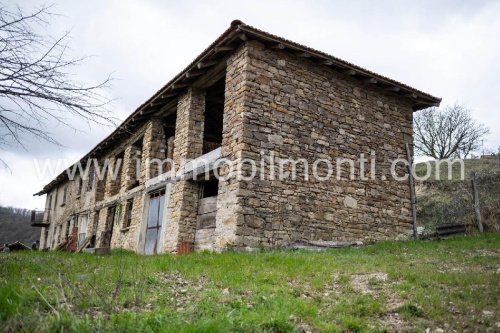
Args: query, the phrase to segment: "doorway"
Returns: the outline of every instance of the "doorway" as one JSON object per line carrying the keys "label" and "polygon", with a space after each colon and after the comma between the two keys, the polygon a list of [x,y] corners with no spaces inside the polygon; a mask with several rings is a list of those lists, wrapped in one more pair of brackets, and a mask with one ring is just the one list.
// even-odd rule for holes
{"label": "doorway", "polygon": [[113,232],[113,229],[115,222],[117,210],[117,206],[110,206],[112,207],[108,207],[106,222],[104,230],[101,235],[101,242],[100,246],[104,248],[112,247],[111,246],[111,240]]}
{"label": "doorway", "polygon": [[149,204],[146,233],[144,253],[147,255],[157,254],[160,246],[159,241],[160,243],[161,230],[163,219],[163,214],[165,198],[165,190],[150,193]]}

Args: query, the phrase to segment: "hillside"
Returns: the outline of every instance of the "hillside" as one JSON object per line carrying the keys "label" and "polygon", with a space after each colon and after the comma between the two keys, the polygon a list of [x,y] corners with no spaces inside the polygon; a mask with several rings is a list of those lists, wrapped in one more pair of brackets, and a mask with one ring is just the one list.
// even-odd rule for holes
{"label": "hillside", "polygon": [[31,211],[26,209],[7,207],[0,207],[0,244],[8,243],[12,243],[16,241],[20,241],[29,247],[35,241],[39,239],[40,233],[40,228],[35,228],[30,225]]}
{"label": "hillside", "polygon": [[[448,180],[448,173],[447,166],[443,165],[437,174],[435,162],[431,162],[432,170],[431,176],[428,180],[416,182],[417,204],[417,222],[419,226],[426,227],[427,231],[433,230],[436,224],[449,223],[475,223],[475,217],[473,207],[471,184],[471,173],[476,172],[482,219],[487,229],[492,230],[500,230],[500,160],[489,160],[471,159],[464,161],[465,180],[460,180],[461,176],[459,164],[454,164],[452,169],[451,180]],[[422,162],[416,165],[416,175],[424,176],[426,168]],[[435,179],[438,174],[440,180]]]}

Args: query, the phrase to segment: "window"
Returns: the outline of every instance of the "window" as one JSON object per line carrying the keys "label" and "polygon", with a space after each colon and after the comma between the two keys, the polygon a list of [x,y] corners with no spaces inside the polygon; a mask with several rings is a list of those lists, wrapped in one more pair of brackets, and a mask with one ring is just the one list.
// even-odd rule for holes
{"label": "window", "polygon": [[52,202],[52,193],[49,197],[48,202],[47,216],[47,220],[50,224],[51,220],[51,216]]}
{"label": "window", "polygon": [[142,160],[143,146],[143,137],[142,137],[132,144],[131,158],[130,162],[130,168],[131,172],[129,184],[128,189],[134,188],[140,185],[141,169]]}
{"label": "window", "polygon": [[93,189],[94,175],[94,168],[90,168],[89,171],[88,175],[87,192],[91,191]]}
{"label": "window", "polygon": [[69,219],[66,223],[65,221],[64,231],[65,229],[65,234],[64,239],[66,240],[70,239],[69,238],[71,226],[71,222]]}
{"label": "window", "polygon": [[48,240],[49,234],[49,227],[45,227],[44,230],[44,243],[42,248],[44,249],[49,247],[49,238]]}
{"label": "window", "polygon": [[123,229],[126,229],[130,227],[132,223],[132,217],[133,203],[133,199],[129,200],[128,200],[126,204],[125,215],[124,220]]}
{"label": "window", "polygon": [[78,182],[77,196],[80,196],[82,191],[83,184],[83,180],[82,176],[80,176]]}
{"label": "window", "polygon": [[218,193],[219,182],[217,178],[214,178],[207,181],[201,182],[200,185],[200,189],[199,198],[215,197],[219,194]]}
{"label": "window", "polygon": [[60,205],[64,205],[66,203],[67,195],[67,187],[65,187],[63,191],[63,192],[62,204]]}
{"label": "window", "polygon": [[78,244],[80,247],[83,243],[86,237],[88,221],[88,215],[81,215],[80,226],[78,230],[79,230],[78,240]]}

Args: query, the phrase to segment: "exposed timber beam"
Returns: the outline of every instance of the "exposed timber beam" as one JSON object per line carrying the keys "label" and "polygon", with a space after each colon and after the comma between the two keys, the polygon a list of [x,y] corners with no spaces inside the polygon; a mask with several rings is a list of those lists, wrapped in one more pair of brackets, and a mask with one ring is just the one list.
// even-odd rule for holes
{"label": "exposed timber beam", "polygon": [[281,43],[276,43],[278,44],[275,44],[270,47],[272,49],[276,49],[283,50],[287,47],[285,45]]}
{"label": "exposed timber beam", "polygon": [[392,86],[394,87],[390,87],[386,89],[387,91],[398,92],[402,89],[401,88],[397,86]]}
{"label": "exposed timber beam", "polygon": [[171,85],[172,89],[178,89],[187,87],[191,84],[187,83],[175,83]]}
{"label": "exposed timber beam", "polygon": [[214,52],[216,53],[228,51],[234,50],[235,47],[231,45],[222,45],[214,48]]}
{"label": "exposed timber beam", "polygon": [[197,68],[199,69],[203,69],[204,68],[213,66],[217,64],[218,62],[214,60],[209,60],[207,61],[201,61],[197,64]]}
{"label": "exposed timber beam", "polygon": [[203,71],[192,70],[192,71],[187,72],[185,75],[186,78],[190,78],[199,76],[203,74],[205,72]]}

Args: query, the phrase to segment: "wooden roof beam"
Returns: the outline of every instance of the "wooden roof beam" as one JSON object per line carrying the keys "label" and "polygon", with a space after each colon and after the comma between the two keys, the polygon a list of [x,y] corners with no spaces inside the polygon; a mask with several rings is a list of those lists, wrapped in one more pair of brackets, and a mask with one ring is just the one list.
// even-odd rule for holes
{"label": "wooden roof beam", "polygon": [[273,45],[269,48],[274,49],[283,50],[287,47],[285,45],[281,43],[278,43]]}
{"label": "wooden roof beam", "polygon": [[344,73],[351,76],[355,76],[357,73],[355,70],[351,69],[346,69]]}
{"label": "wooden roof beam", "polygon": [[388,91],[394,92],[398,92],[402,89],[401,88],[397,86],[393,86],[385,89]]}
{"label": "wooden roof beam", "polygon": [[235,47],[231,45],[220,45],[222,46],[217,46],[214,48],[214,52],[217,53],[230,51],[235,49]]}
{"label": "wooden roof beam", "polygon": [[203,74],[204,72],[205,71],[194,70],[187,72],[185,75],[186,78],[191,78],[199,76]]}
{"label": "wooden roof beam", "polygon": [[172,89],[179,89],[184,88],[190,86],[190,84],[185,82],[180,82],[182,83],[175,83],[171,85]]}
{"label": "wooden roof beam", "polygon": [[213,66],[217,64],[219,62],[215,60],[208,60],[206,61],[202,61],[198,62],[197,67],[198,69],[202,69],[204,68]]}

